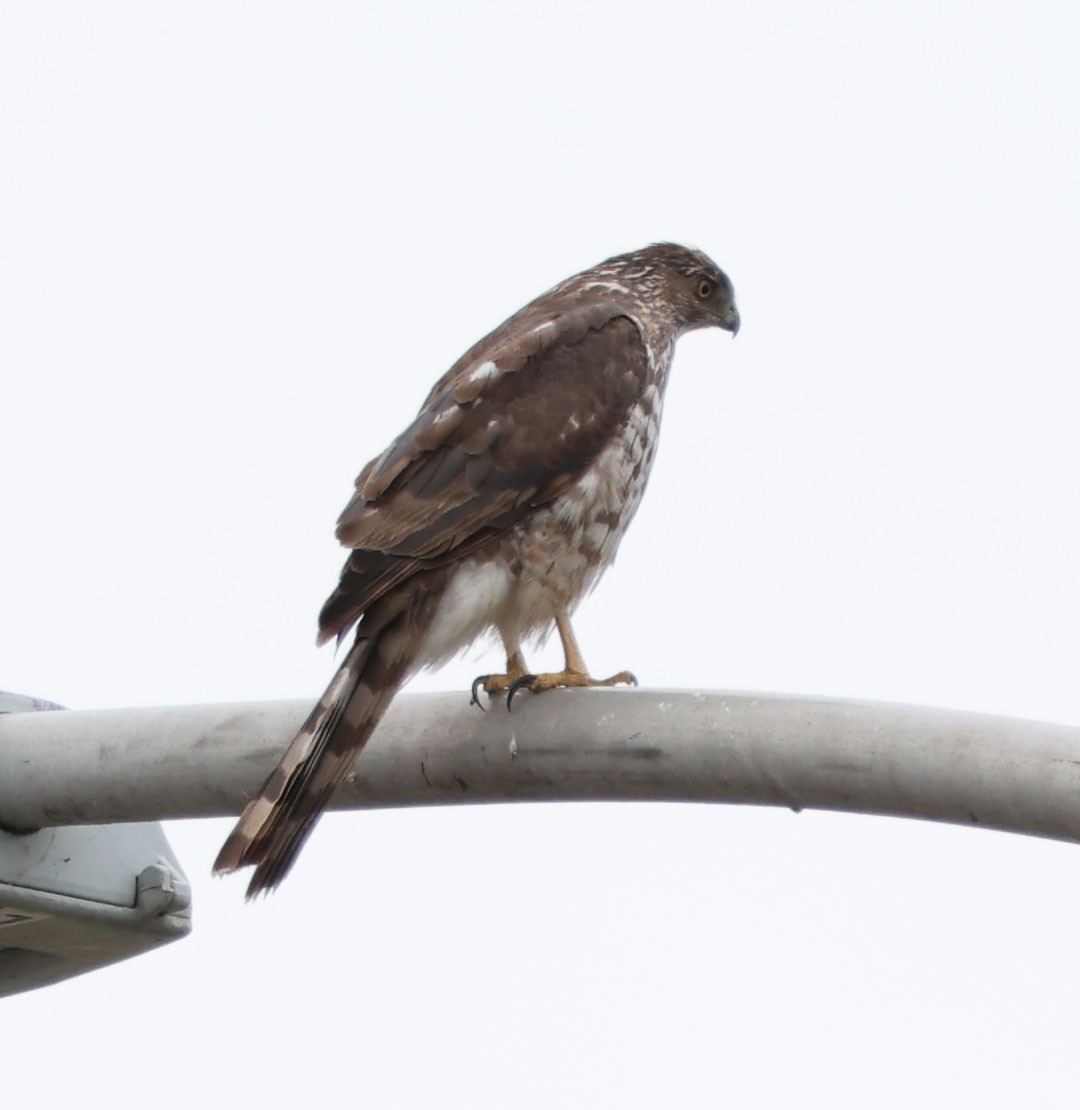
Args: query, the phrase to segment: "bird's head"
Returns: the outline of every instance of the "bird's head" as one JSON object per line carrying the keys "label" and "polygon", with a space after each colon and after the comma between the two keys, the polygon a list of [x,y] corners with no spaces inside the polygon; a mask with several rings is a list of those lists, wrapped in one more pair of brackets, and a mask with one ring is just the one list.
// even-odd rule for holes
{"label": "bird's head", "polygon": [[736,306],[733,286],[724,272],[703,252],[674,244],[656,244],[646,250],[655,255],[658,271],[663,275],[665,288],[669,298],[676,306],[683,325],[679,330],[683,332],[706,327],[718,327],[737,335],[740,325],[740,316]]}
{"label": "bird's head", "polygon": [[703,252],[673,243],[659,243],[608,261],[607,265],[621,271],[623,276],[638,284],[644,294],[658,307],[662,306],[671,317],[677,334],[706,327],[719,327],[736,335],[741,325],[731,282],[723,271]]}

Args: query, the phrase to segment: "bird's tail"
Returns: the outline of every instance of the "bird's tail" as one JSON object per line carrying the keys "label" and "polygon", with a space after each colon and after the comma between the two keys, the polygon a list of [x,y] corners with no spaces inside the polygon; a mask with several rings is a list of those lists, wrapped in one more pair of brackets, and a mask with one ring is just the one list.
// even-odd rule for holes
{"label": "bird's tail", "polygon": [[226,873],[254,864],[255,869],[246,893],[247,899],[276,887],[286,875],[336,789],[341,784],[401,685],[409,677],[421,639],[415,624],[406,615],[367,635],[364,628],[328,687],[256,797],[249,802],[214,862],[214,873]]}

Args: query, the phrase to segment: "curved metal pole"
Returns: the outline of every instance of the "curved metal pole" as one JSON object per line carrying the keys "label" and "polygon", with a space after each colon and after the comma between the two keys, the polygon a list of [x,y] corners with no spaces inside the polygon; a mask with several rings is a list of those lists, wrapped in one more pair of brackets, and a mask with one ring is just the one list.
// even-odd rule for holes
{"label": "curved metal pole", "polygon": [[[570,690],[519,698],[510,714],[500,702],[480,713],[462,693],[399,696],[335,802],[338,809],[517,801],[631,799],[773,805],[917,817],[1080,842],[1080,728],[926,708],[772,695],[634,690]],[[17,828],[235,814],[264,779],[311,706],[306,701],[145,709],[19,713],[0,717],[0,825]]]}

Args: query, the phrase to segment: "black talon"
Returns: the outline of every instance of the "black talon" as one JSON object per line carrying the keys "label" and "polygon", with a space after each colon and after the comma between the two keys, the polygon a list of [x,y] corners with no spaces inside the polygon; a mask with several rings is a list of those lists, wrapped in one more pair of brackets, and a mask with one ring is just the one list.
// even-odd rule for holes
{"label": "black talon", "polygon": [[479,707],[482,711],[487,712],[486,708],[480,700],[477,691],[487,680],[491,676],[485,675],[481,675],[475,679],[472,685],[471,692],[470,706],[475,705]]}
{"label": "black talon", "polygon": [[536,679],[536,675],[530,674],[525,674],[519,678],[510,686],[507,696],[507,710],[511,711],[512,702],[514,697],[519,690],[523,688],[529,688],[532,682]]}

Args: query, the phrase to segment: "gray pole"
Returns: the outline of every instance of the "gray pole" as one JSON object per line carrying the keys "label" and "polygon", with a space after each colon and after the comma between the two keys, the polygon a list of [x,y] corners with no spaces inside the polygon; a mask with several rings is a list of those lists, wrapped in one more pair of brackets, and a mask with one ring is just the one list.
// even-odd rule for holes
{"label": "gray pole", "polygon": [[[1080,841],[1080,728],[924,708],[767,695],[642,690],[571,690],[519,696],[511,714],[498,702],[482,713],[461,693],[399,696],[335,803],[350,808],[548,800],[665,800],[770,805],[916,817]],[[307,701],[169,708],[15,713],[0,717],[0,824],[16,829],[235,814],[264,779],[311,706]]]}

